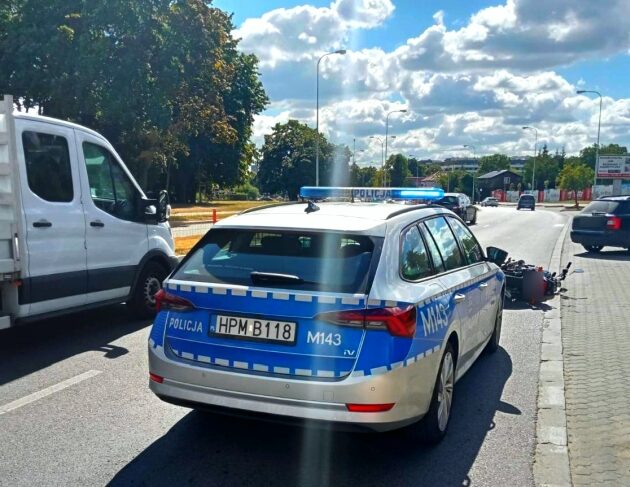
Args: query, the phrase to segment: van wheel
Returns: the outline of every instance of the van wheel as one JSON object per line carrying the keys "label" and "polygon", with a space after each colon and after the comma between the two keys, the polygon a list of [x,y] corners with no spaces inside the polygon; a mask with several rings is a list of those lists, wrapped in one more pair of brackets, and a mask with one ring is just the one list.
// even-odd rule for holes
{"label": "van wheel", "polygon": [[130,300],[126,303],[134,317],[142,319],[152,318],[156,312],[155,294],[161,289],[162,283],[169,273],[162,265],[156,262],[149,262],[144,267],[141,272]]}
{"label": "van wheel", "polygon": [[422,440],[428,444],[436,444],[442,440],[446,434],[451,414],[452,408],[455,379],[455,357],[453,348],[451,344],[447,343],[437,376],[429,409],[419,424],[422,435]]}

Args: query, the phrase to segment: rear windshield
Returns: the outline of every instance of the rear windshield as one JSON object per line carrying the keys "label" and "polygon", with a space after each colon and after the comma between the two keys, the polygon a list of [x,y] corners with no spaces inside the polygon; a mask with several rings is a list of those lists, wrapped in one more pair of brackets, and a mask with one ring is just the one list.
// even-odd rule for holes
{"label": "rear windshield", "polygon": [[441,204],[451,204],[455,205],[458,204],[458,198],[455,196],[445,196],[436,203]]}
{"label": "rear windshield", "polygon": [[365,293],[368,285],[368,279],[373,258],[378,253],[374,248],[380,248],[382,239],[360,235],[334,233],[236,229],[213,229],[205,236],[200,245],[183,263],[174,275],[173,279],[197,282],[235,284],[241,285],[348,293]]}
{"label": "rear windshield", "polygon": [[593,213],[601,213],[605,214],[614,212],[619,205],[619,201],[605,200],[598,200],[592,202],[585,207],[582,213],[592,214]]}
{"label": "rear windshield", "polygon": [[534,199],[535,198],[531,195],[523,195],[519,198],[522,200],[533,201]]}

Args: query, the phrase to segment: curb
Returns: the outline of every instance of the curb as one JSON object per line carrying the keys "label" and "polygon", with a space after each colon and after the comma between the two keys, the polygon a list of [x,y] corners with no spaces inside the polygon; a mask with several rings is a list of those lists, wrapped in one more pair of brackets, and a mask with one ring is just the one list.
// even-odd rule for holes
{"label": "curb", "polygon": [[[552,308],[544,313],[539,381],[536,435],[536,448],[533,469],[535,486],[572,486],[569,463],[565,402],[565,391],[561,320],[561,304],[560,295],[547,302]],[[550,271],[560,271],[562,251],[571,221],[569,220],[563,229],[553,251],[550,262]]]}

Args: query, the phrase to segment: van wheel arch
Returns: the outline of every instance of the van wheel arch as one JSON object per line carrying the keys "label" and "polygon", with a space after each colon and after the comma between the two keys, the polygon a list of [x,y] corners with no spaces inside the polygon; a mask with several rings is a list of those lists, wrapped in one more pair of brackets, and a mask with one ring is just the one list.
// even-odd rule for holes
{"label": "van wheel arch", "polygon": [[136,273],[131,288],[130,293],[127,299],[127,304],[135,316],[143,318],[150,318],[154,313],[146,307],[143,297],[144,290],[143,289],[146,272],[155,273],[161,282],[169,275],[173,268],[173,266],[167,255],[159,251],[154,251],[146,254],[137,267]]}

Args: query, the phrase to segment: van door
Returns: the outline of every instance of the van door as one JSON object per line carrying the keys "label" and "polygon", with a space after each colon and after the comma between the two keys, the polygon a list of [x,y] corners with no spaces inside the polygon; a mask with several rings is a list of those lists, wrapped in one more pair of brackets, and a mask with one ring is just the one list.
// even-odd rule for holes
{"label": "van door", "polygon": [[103,139],[82,131],[76,130],[77,149],[83,184],[86,232],[88,302],[97,302],[123,298],[129,295],[138,264],[148,251],[147,225],[143,220],[140,207],[140,203],[143,193],[111,146]]}
{"label": "van door", "polygon": [[85,240],[85,223],[81,201],[81,188],[73,129],[54,124],[28,120],[18,119],[16,125],[19,170],[25,221],[28,268],[28,276],[24,278],[19,294],[20,304],[29,306],[27,313],[31,315],[50,312],[83,305],[86,301],[87,276]]}

